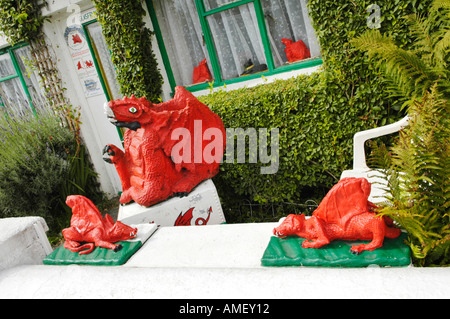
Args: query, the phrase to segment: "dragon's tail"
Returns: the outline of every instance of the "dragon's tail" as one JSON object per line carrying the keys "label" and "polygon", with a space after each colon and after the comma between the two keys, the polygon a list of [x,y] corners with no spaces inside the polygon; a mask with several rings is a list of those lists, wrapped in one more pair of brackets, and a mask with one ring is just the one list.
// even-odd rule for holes
{"label": "dragon's tail", "polygon": [[88,254],[92,252],[94,250],[95,246],[95,244],[93,243],[88,243],[83,245],[82,245],[78,248],[79,254],[80,255]]}
{"label": "dragon's tail", "polygon": [[66,241],[64,245],[64,247],[68,249],[73,252],[78,252],[80,256],[81,255],[87,254],[91,253],[94,249],[95,248],[95,244],[93,243],[88,243],[81,245],[76,246],[71,242]]}

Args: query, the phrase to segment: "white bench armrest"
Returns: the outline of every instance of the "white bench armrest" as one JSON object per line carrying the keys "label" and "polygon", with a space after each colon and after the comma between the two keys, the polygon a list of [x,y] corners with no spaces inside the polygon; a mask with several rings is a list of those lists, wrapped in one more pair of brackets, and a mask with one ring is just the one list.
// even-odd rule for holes
{"label": "white bench armrest", "polygon": [[367,140],[390,134],[397,132],[404,128],[408,123],[409,119],[407,115],[401,120],[392,124],[364,131],[359,132],[354,135],[353,158],[353,170],[362,170],[369,169],[366,163],[365,153],[364,146]]}

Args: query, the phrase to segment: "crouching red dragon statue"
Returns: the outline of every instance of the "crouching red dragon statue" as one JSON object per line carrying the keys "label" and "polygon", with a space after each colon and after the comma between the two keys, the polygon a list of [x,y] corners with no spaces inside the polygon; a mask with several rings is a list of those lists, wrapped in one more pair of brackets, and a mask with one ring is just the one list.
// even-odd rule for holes
{"label": "crouching red dragon statue", "polygon": [[273,233],[278,237],[284,237],[294,235],[307,239],[302,244],[302,248],[319,248],[337,239],[354,241],[357,240],[371,240],[368,244],[353,245],[350,250],[351,253],[358,255],[365,251],[372,251],[377,248],[382,247],[384,238],[397,238],[401,233],[400,229],[393,227],[393,221],[386,216],[378,217],[374,211],[375,205],[368,200],[371,190],[371,184],[364,178],[344,178],[331,189],[309,219],[306,219],[305,214],[298,215],[294,214],[288,215],[279,227],[274,228]]}
{"label": "crouching red dragon statue", "polygon": [[[106,108],[106,112],[109,119],[115,126],[128,128],[124,134],[124,151],[113,145],[107,145],[104,150],[105,161],[114,164],[120,178],[123,192],[120,198],[120,203],[125,204],[133,201],[145,207],[151,206],[172,196],[185,196],[199,183],[216,175],[225,149],[226,137],[225,129],[221,119],[183,87],[176,87],[174,98],[170,101],[158,104],[154,104],[143,98],[131,97],[109,102]],[[176,160],[172,151],[176,148]],[[211,156],[207,157],[203,156],[207,151]]]}
{"label": "crouching red dragon statue", "polygon": [[63,229],[62,233],[65,239],[64,248],[68,249],[73,252],[77,252],[82,255],[91,253],[96,247],[101,247],[114,250],[115,253],[122,249],[122,245],[116,245],[114,243],[135,238],[137,234],[137,228],[133,228],[118,221],[115,223],[110,215],[106,214],[104,218],[92,201],[85,197],[80,195],[72,195],[67,197],[66,203],[72,210],[71,224],[69,228]]}

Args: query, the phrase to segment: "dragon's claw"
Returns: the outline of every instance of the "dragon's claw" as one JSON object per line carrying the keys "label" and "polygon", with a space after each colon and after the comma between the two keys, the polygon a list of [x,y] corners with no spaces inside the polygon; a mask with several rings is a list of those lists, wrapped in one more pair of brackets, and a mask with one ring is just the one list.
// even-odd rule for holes
{"label": "dragon's claw", "polygon": [[111,156],[115,156],[115,152],[114,151],[110,145],[106,145],[103,150],[103,154],[107,154]]}
{"label": "dragon's claw", "polygon": [[173,195],[175,197],[182,197],[180,198],[188,196],[189,193],[187,192],[174,192]]}
{"label": "dragon's claw", "polygon": [[103,150],[103,154],[102,152],[103,156],[104,154],[103,159],[104,161],[110,164],[114,163],[113,162],[110,157],[111,156],[115,156],[116,154],[112,147],[110,145],[106,145]]}

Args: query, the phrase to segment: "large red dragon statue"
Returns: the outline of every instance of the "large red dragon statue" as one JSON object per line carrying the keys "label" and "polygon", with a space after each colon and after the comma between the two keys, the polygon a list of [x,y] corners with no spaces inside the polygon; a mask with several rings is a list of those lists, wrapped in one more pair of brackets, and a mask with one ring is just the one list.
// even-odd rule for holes
{"label": "large red dragon statue", "polygon": [[107,145],[103,151],[107,156],[106,161],[114,164],[121,180],[123,192],[119,201],[124,204],[134,201],[140,205],[148,207],[164,200],[171,196],[185,196],[199,183],[216,175],[225,149],[226,137],[225,129],[221,119],[183,87],[176,87],[174,98],[170,101],[158,104],[154,104],[143,98],[131,97],[109,102],[106,109],[107,116],[114,125],[128,128],[124,135],[124,151],[113,145]]}
{"label": "large red dragon statue", "polygon": [[371,240],[368,244],[353,245],[350,250],[353,254],[359,254],[363,251],[371,251],[382,246],[385,237],[390,238],[397,238],[401,233],[400,229],[392,227],[393,221],[386,217],[377,217],[373,210],[376,206],[368,200],[371,189],[371,184],[364,178],[344,178],[330,190],[313,214],[308,220],[303,214],[299,215],[292,214],[287,216],[280,226],[273,230],[274,235],[281,237],[296,235],[306,239],[301,246],[304,248],[319,248],[337,239],[354,241],[355,240]]}
{"label": "large red dragon statue", "polygon": [[67,197],[66,203],[72,210],[71,226],[63,230],[62,232],[65,239],[64,248],[68,249],[74,252],[79,252],[79,255],[90,254],[96,246],[105,248],[112,249],[116,252],[120,250],[123,246],[114,244],[116,242],[135,238],[137,233],[137,228],[133,228],[118,221],[115,223],[110,215],[106,214],[104,219],[92,201],[85,197],[80,195],[72,195]]}

